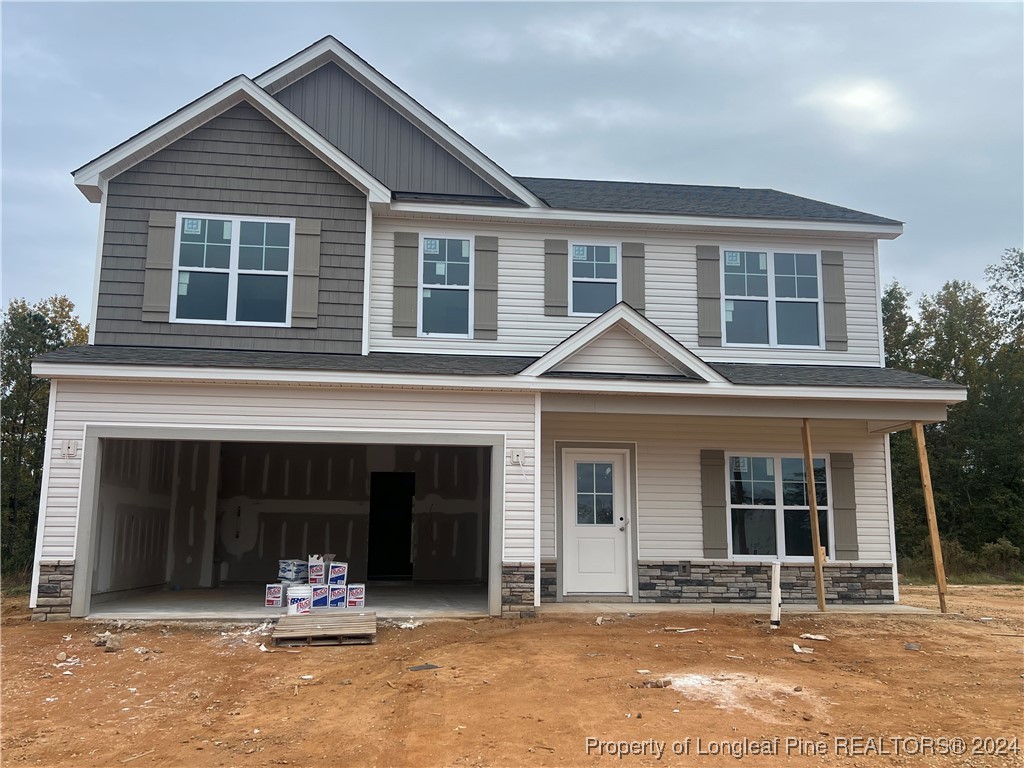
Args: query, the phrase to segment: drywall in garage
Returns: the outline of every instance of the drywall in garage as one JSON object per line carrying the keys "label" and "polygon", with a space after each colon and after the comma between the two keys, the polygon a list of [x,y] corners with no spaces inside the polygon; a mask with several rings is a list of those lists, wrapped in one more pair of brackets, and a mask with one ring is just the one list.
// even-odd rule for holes
{"label": "drywall in garage", "polygon": [[171,537],[168,555],[167,582],[175,588],[213,587],[213,558],[215,535],[216,494],[220,444],[215,442],[177,442],[175,450],[175,482],[171,518]]}

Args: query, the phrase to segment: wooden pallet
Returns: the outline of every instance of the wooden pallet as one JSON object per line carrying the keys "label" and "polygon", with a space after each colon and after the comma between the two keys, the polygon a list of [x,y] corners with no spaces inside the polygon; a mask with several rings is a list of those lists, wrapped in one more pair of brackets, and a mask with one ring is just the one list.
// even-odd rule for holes
{"label": "wooden pallet", "polygon": [[302,645],[340,645],[371,644],[376,642],[376,612],[345,612],[334,613],[313,613],[301,615],[288,615],[279,619],[271,635],[274,644],[291,646]]}

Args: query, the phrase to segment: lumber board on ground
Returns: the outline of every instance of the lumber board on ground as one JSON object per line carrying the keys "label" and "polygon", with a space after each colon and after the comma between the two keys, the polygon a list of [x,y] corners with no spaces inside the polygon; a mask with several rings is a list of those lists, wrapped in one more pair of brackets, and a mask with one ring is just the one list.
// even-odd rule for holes
{"label": "lumber board on ground", "polygon": [[271,635],[273,641],[292,640],[305,640],[310,643],[318,639],[343,644],[343,640],[354,642],[373,642],[376,634],[376,615],[373,611],[348,614],[307,614],[281,617]]}

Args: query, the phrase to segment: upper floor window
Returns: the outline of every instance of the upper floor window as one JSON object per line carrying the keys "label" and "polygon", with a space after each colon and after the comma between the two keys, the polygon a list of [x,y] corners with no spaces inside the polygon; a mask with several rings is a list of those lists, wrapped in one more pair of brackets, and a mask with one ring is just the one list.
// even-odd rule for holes
{"label": "upper floor window", "polygon": [[423,236],[421,240],[420,267],[420,334],[427,335],[469,337],[473,298],[472,240],[468,237],[445,237]]}
{"label": "upper floor window", "polygon": [[723,298],[725,344],[809,347],[820,347],[823,335],[822,322],[819,254],[810,252],[723,250]]}
{"label": "upper floor window", "polygon": [[600,315],[618,303],[620,295],[620,263],[618,246],[612,245],[573,243],[570,247],[570,270],[569,315]]}
{"label": "upper floor window", "polygon": [[[813,558],[807,481],[803,458],[783,456],[730,456],[727,461],[728,477],[728,502],[730,555],[736,557]],[[832,552],[829,536],[830,498],[827,468],[825,458],[814,458],[813,463],[813,483],[816,495],[820,540],[830,557]]]}
{"label": "upper floor window", "polygon": [[205,216],[178,213],[175,243],[174,284],[171,312],[171,320],[205,323],[226,323],[287,326],[290,315],[291,293],[290,287],[294,247],[294,220],[228,216]]}

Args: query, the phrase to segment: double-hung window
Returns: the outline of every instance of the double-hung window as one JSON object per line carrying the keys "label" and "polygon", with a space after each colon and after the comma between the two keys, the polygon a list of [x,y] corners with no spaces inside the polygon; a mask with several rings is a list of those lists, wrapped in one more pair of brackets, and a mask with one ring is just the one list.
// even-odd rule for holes
{"label": "double-hung window", "polygon": [[570,272],[569,311],[570,315],[600,315],[618,303],[620,295],[620,268],[619,249],[617,245],[599,244],[572,243],[569,248],[570,258]]}
{"label": "double-hung window", "polygon": [[419,313],[421,335],[471,337],[471,321],[473,302],[473,247],[471,238],[454,236],[442,237],[426,235],[421,238]]}
{"label": "double-hung window", "polygon": [[823,337],[819,254],[815,252],[801,252],[790,250],[745,250],[725,249],[723,253],[723,300],[725,343],[731,345],[755,345],[793,347],[821,347]]}
{"label": "double-hung window", "polygon": [[288,326],[291,300],[290,288],[294,251],[294,220],[230,216],[178,214],[175,242],[174,283],[172,302],[172,319],[180,322],[221,323]]}
{"label": "double-hung window", "polygon": [[[729,533],[730,555],[734,557],[797,559],[813,557],[808,490],[803,457],[734,455],[727,460]],[[813,462],[814,488],[817,503],[820,540],[830,557],[832,552],[830,540],[830,499],[827,464],[825,458],[814,458]]]}

